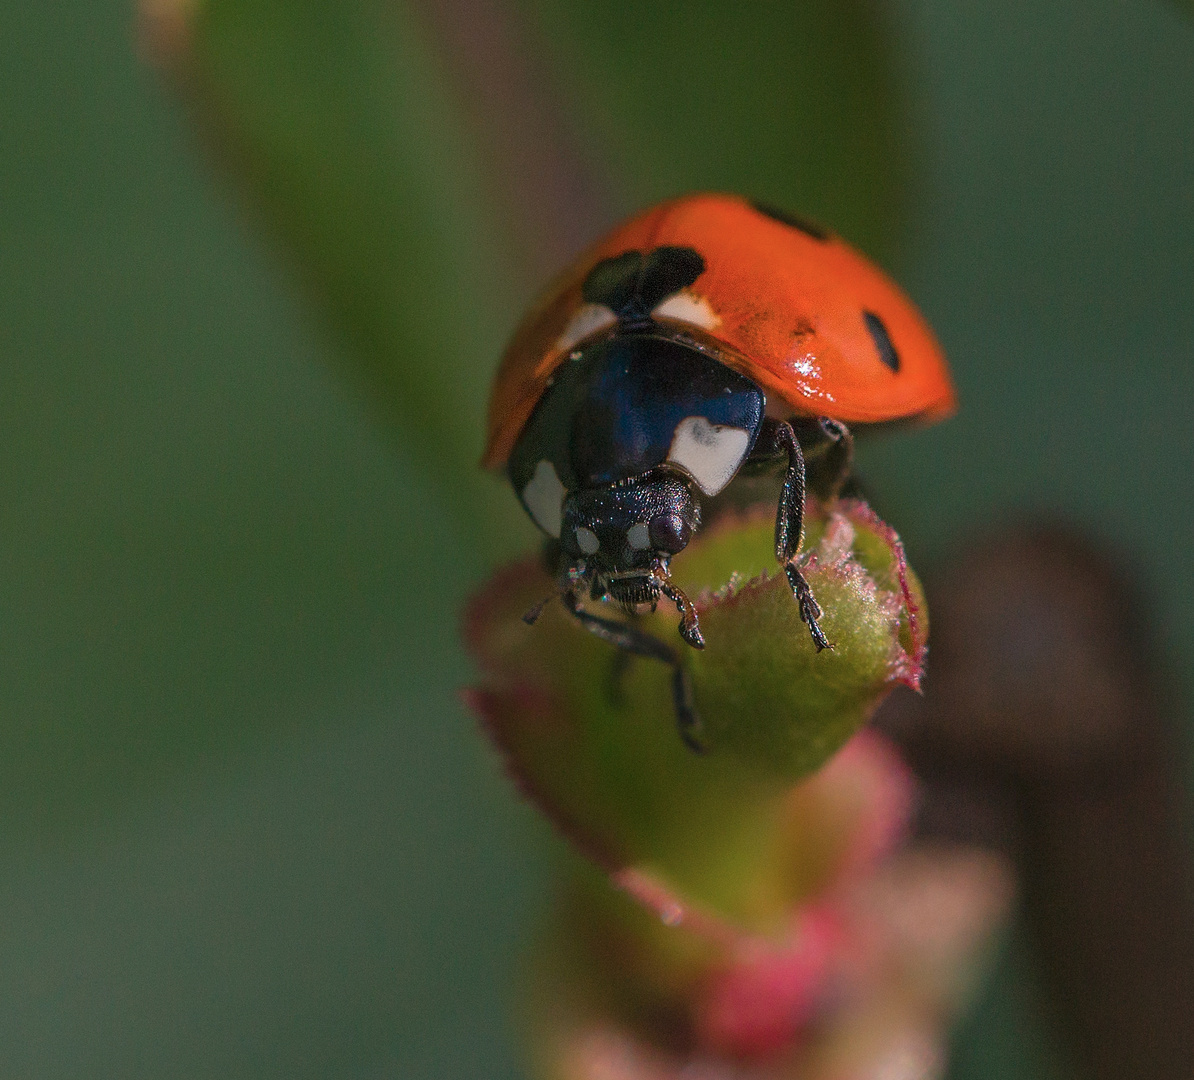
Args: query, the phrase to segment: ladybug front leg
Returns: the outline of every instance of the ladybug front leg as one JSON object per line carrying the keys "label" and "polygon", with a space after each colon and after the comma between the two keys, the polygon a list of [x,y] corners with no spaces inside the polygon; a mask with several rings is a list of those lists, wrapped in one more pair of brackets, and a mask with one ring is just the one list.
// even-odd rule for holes
{"label": "ladybug front leg", "polygon": [[794,561],[800,549],[803,537],[803,512],[806,489],[804,460],[800,444],[790,424],[786,422],[770,420],[766,423],[770,430],[763,433],[769,437],[771,447],[775,452],[787,454],[788,464],[777,510],[775,537],[777,559],[783,567],[798,604],[801,618],[808,627],[817,651],[832,647],[818,623],[823,612],[816,600],[808,583]]}
{"label": "ladybug front leg", "polygon": [[698,615],[694,604],[680,588],[672,583],[666,566],[656,565],[652,576],[658,589],[674,603],[681,617],[679,632],[686,643],[695,648],[702,649],[706,646],[700,629]]}
{"label": "ladybug front leg", "polygon": [[695,708],[690,677],[676,650],[653,636],[630,625],[595,615],[586,610],[573,590],[565,589],[560,594],[565,607],[587,630],[627,653],[659,660],[672,668],[672,697],[680,737],[687,747],[697,753],[705,754],[706,748],[700,740],[701,724]]}

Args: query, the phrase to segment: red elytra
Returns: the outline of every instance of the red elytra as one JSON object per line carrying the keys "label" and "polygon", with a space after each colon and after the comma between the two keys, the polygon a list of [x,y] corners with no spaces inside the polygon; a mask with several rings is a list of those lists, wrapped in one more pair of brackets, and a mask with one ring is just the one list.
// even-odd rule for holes
{"label": "red elytra", "polygon": [[[955,391],[944,356],[929,326],[906,295],[883,272],[839,238],[731,195],[695,194],[660,204],[620,225],[561,276],[521,323],[504,355],[493,387],[488,414],[488,438],[482,464],[489,468],[502,467],[557,367],[583,339],[573,336],[585,303],[580,291],[588,273],[599,261],[627,252],[670,246],[693,248],[705,261],[705,270],[657,322],[686,330],[690,320],[704,339],[725,347],[718,359],[748,377],[799,415],[826,416],[852,425],[908,419],[931,421],[949,416],[956,408]],[[868,323],[868,314],[879,319],[895,353],[886,353]]]}

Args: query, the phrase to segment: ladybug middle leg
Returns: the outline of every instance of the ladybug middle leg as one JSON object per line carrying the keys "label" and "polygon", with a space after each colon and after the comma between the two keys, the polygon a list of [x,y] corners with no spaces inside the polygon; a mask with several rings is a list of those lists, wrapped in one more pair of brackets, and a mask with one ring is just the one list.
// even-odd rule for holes
{"label": "ladybug middle leg", "polygon": [[623,708],[627,702],[624,682],[628,675],[634,659],[634,654],[619,648],[612,651],[610,662],[606,672],[605,687],[605,697],[608,703],[617,708]]}
{"label": "ladybug middle leg", "polygon": [[783,567],[798,605],[801,619],[808,627],[817,651],[833,647],[818,624],[823,612],[806,580],[794,561],[800,549],[803,537],[803,512],[806,489],[805,462],[800,443],[791,425],[787,422],[768,419],[759,437],[762,453],[787,456],[787,467],[777,510],[775,533],[776,557]]}
{"label": "ladybug middle leg", "polygon": [[797,417],[789,421],[804,453],[807,488],[823,502],[828,503],[838,498],[847,482],[852,479],[854,456],[853,436],[846,424],[828,417]]}
{"label": "ladybug middle leg", "polygon": [[589,631],[627,653],[659,660],[672,668],[672,697],[680,737],[687,747],[696,753],[705,754],[706,748],[700,739],[701,725],[694,703],[691,679],[676,650],[648,633],[628,624],[594,615],[583,607],[574,590],[564,589],[560,595],[565,608]]}

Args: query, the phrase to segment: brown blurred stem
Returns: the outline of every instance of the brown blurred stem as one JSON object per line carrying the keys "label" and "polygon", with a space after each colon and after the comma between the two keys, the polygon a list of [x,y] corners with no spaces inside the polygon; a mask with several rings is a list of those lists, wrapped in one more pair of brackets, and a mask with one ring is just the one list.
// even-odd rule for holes
{"label": "brown blurred stem", "polygon": [[1177,761],[1178,742],[1158,685],[1157,668],[1131,592],[1114,566],[1081,537],[1068,529],[1036,527],[1002,532],[925,580],[933,616],[933,647],[925,699],[902,695],[891,701],[878,722],[902,744],[931,791],[922,813],[921,830],[1007,847],[1018,854],[1024,877],[1024,910],[1057,1018],[1089,1076],[1102,1080],[1187,1080],[1194,1075],[1194,892]]}

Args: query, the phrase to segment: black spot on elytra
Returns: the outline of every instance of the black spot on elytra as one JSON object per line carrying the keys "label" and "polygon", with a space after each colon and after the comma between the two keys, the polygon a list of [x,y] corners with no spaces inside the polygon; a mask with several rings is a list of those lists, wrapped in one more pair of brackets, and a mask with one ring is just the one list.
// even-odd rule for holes
{"label": "black spot on elytra", "polygon": [[752,200],[750,204],[756,211],[774,220],[797,230],[816,240],[824,242],[830,239],[831,233],[819,225],[807,219],[790,213],[766,203]]}
{"label": "black spot on elytra", "polygon": [[668,297],[693,284],[704,271],[706,264],[701,255],[691,247],[658,247],[648,254],[644,264],[639,287],[639,298],[648,312]]}
{"label": "black spot on elytra", "polygon": [[594,266],[583,283],[582,296],[586,302],[604,304],[619,314],[630,306],[634,301],[644,257],[640,251],[628,251],[617,256],[603,260]]}
{"label": "black spot on elytra", "polygon": [[899,373],[900,365],[900,358],[880,317],[868,311],[863,311],[863,320],[874,342],[881,361],[893,372]]}
{"label": "black spot on elytra", "polygon": [[629,251],[601,261],[590,272],[582,285],[582,296],[586,302],[603,304],[614,311],[620,321],[632,323],[649,321],[651,311],[662,301],[692,284],[705,270],[705,261],[692,247],[664,246],[652,250],[645,257],[640,251]]}

